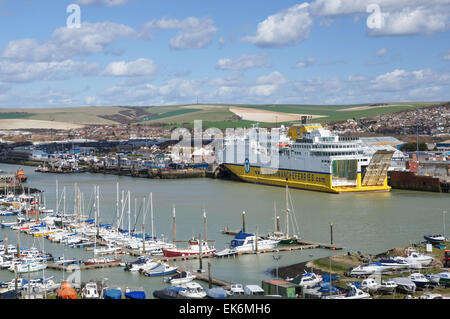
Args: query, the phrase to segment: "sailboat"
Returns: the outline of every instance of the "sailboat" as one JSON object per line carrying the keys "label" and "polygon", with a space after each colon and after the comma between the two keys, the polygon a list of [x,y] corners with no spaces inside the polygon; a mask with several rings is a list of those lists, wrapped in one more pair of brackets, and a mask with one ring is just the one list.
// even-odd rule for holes
{"label": "sailboat", "polygon": [[[214,247],[209,247],[208,244],[209,240],[206,239],[206,214],[204,210],[203,214],[204,222],[204,233],[205,241],[194,237],[187,241],[188,242],[188,246],[184,248],[179,248],[175,247],[171,248],[163,248],[163,257],[176,257],[195,256],[199,256],[200,254],[203,256],[215,254],[216,250]],[[185,242],[183,241],[175,241],[175,207],[173,207],[173,216],[174,242]]]}
{"label": "sailboat", "polygon": [[[280,223],[280,218],[277,214],[276,205],[274,202],[275,220],[276,220],[275,227],[276,230],[268,236],[269,239],[278,240],[278,245],[297,245],[299,237],[299,229],[294,210],[291,196],[287,184],[286,186],[286,207],[285,211],[286,215],[286,230],[284,234],[281,230]],[[295,234],[290,237],[289,231],[290,221],[292,222],[292,226]]]}

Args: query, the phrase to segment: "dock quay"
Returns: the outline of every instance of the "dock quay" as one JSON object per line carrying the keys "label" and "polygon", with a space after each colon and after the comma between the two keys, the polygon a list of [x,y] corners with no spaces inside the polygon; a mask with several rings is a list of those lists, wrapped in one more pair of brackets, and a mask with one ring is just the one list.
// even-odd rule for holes
{"label": "dock quay", "polygon": [[[286,251],[287,250],[301,250],[305,249],[322,248],[327,249],[342,250],[343,248],[333,244],[329,244],[310,241],[308,241],[297,239],[297,241],[298,245],[287,246],[283,246],[275,249],[274,250]],[[222,233],[223,234],[233,236],[237,235],[240,231],[231,231],[226,227],[221,231]],[[265,236],[260,236],[263,237]]]}
{"label": "dock quay", "polygon": [[47,264],[47,268],[54,270],[69,272],[76,270],[88,270],[105,268],[118,267],[120,266],[120,262],[109,262],[111,263],[106,263],[90,265],[78,264],[65,265],[52,263]]}
{"label": "dock quay", "polygon": [[88,167],[88,171],[92,173],[97,173],[115,175],[136,177],[154,179],[170,179],[193,178],[202,178],[207,177],[206,174],[207,170],[198,168],[180,169],[158,169],[144,168],[132,166],[104,166],[92,165]]}
{"label": "dock quay", "polygon": [[178,271],[182,272],[185,271],[189,271],[194,275],[196,276],[196,280],[202,281],[207,283],[211,282],[212,285],[223,287],[225,289],[230,289],[232,283],[219,279],[209,275],[208,274],[207,272],[203,273],[191,270],[187,270],[183,268],[178,268]]}

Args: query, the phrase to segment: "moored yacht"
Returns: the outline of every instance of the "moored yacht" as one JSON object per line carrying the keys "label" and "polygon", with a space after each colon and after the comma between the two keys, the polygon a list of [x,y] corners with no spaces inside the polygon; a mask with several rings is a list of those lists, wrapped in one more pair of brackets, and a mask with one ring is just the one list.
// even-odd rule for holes
{"label": "moored yacht", "polygon": [[234,249],[239,252],[260,250],[277,248],[278,240],[268,239],[264,239],[260,237],[256,240],[256,236],[252,234],[246,233],[240,231],[234,238],[231,242],[230,249]]}
{"label": "moored yacht", "polygon": [[215,253],[216,249],[213,247],[209,247],[206,241],[201,241],[201,247],[198,239],[193,238],[188,241],[188,247],[184,248],[163,248],[163,257],[178,257],[193,256],[197,256],[201,254],[204,255],[210,255]]}

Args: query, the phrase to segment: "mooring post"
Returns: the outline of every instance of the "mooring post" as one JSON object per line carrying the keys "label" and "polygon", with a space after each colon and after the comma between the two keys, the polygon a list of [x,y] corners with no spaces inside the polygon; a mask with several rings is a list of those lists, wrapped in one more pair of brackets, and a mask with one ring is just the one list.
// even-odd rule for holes
{"label": "mooring post", "polygon": [[333,244],[333,227],[334,225],[331,221],[330,226],[330,240],[332,246]]}
{"label": "mooring post", "polygon": [[208,277],[209,285],[209,289],[212,289],[212,281],[211,268],[211,264],[212,263],[208,262]]}

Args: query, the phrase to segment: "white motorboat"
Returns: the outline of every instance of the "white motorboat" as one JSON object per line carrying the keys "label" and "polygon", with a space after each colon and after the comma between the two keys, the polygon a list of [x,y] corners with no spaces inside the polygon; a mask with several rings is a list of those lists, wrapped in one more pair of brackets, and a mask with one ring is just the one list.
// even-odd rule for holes
{"label": "white motorboat", "polygon": [[6,254],[6,250],[8,251],[8,254],[13,254],[17,253],[17,247],[12,245],[8,245],[7,248],[3,245],[1,245],[0,248],[0,255],[2,255]]}
{"label": "white motorboat", "polygon": [[433,262],[434,258],[431,256],[420,253],[410,247],[410,248],[407,249],[406,253],[407,257],[404,259],[409,263],[417,262],[419,263],[423,266],[427,266],[431,264]]}
{"label": "white motorboat", "polygon": [[184,284],[192,281],[197,277],[194,275],[191,274],[193,273],[184,271],[182,272],[169,278],[165,278],[165,282],[167,282],[173,285],[182,284]]}
{"label": "white motorboat", "polygon": [[389,280],[385,281],[382,281],[379,288],[378,289],[379,292],[386,294],[392,294],[398,286],[395,281]]}
{"label": "white motorboat", "polygon": [[364,264],[359,266],[355,268],[350,271],[350,276],[353,277],[361,277],[368,276],[372,275],[376,273],[381,273],[383,270],[383,266],[380,264],[376,263],[374,264]]}
{"label": "white motorboat", "polygon": [[302,277],[300,281],[299,286],[303,287],[304,288],[311,288],[315,286],[322,281],[322,276],[314,273],[313,272],[309,273],[307,273],[305,272]]}
{"label": "white motorboat", "polygon": [[449,285],[450,283],[450,272],[446,271],[448,272],[443,272],[436,274],[440,277],[439,284],[445,285]]}
{"label": "white motorboat", "polygon": [[440,235],[426,235],[425,234],[424,239],[433,244],[438,244],[444,242],[446,239],[443,235],[439,234]]}
{"label": "white motorboat", "polygon": [[16,279],[13,279],[9,282],[7,284],[8,289],[15,289],[16,284],[17,284],[18,291],[19,290],[21,290],[28,282],[29,281],[23,278],[17,278],[17,283],[16,283]]}
{"label": "white motorboat", "polygon": [[141,270],[140,273],[150,277],[161,276],[170,275],[176,273],[176,271],[178,267],[176,266],[170,266],[169,264],[165,263],[158,263],[158,265],[154,267],[149,269]]}
{"label": "white motorboat", "polygon": [[[34,272],[42,270],[47,268],[47,264],[39,262],[30,262],[28,263],[22,263],[17,265],[17,272],[19,273],[23,273]],[[15,267],[13,266],[12,266],[8,269],[13,272],[15,271]]]}
{"label": "white motorboat", "polygon": [[279,240],[267,239],[262,239],[260,236],[256,241],[256,236],[252,234],[245,233],[240,231],[234,238],[231,242],[230,249],[234,249],[239,252],[248,251],[255,251],[256,249],[260,250],[271,249],[276,248]]}
{"label": "white motorboat", "polygon": [[228,295],[233,296],[240,295],[244,295],[244,289],[242,284],[231,284],[230,288],[227,292]]}
{"label": "white motorboat", "polygon": [[444,297],[440,294],[433,293],[429,292],[425,292],[424,294],[419,297],[419,299],[444,299]]}
{"label": "white motorboat", "polygon": [[379,261],[379,262],[384,269],[388,271],[391,270],[395,270],[406,269],[410,267],[410,264],[404,259],[394,258],[390,258],[388,259],[383,259]]}
{"label": "white motorboat", "polygon": [[430,273],[430,274],[425,275],[425,277],[429,280],[430,284],[437,285],[439,284],[440,280],[440,276],[437,274]]}
{"label": "white motorboat", "polygon": [[159,263],[153,261],[149,258],[147,257],[141,257],[136,260],[137,261],[131,263],[127,263],[124,270],[126,271],[137,272],[148,270],[149,270],[159,265]]}
{"label": "white motorboat", "polygon": [[375,292],[379,289],[381,285],[378,283],[377,283],[375,279],[371,277],[370,277],[366,279],[364,279],[361,283],[361,289],[366,292],[371,293]]}
{"label": "white motorboat", "polygon": [[406,261],[411,262],[417,262],[421,264],[423,266],[427,266],[431,264],[434,259],[433,257],[416,252],[412,252],[410,256],[406,257]]}
{"label": "white motorboat", "polygon": [[396,277],[398,278],[393,278],[392,281],[393,281],[397,284],[397,288],[396,289],[401,291],[407,294],[411,294],[415,293],[416,289],[416,284],[408,278],[404,277]]}
{"label": "white motorboat", "polygon": [[214,253],[215,257],[220,258],[235,256],[238,254],[238,251],[235,249],[226,248],[218,252],[216,252]]}
{"label": "white motorboat", "polygon": [[351,284],[349,285],[350,289],[348,293],[344,295],[336,295],[326,296],[323,298],[328,299],[346,299],[350,300],[355,299],[371,299],[371,295],[358,288],[355,285]]}
{"label": "white motorboat", "polygon": [[430,284],[430,282],[423,274],[419,273],[412,273],[408,278],[413,282],[415,283],[417,288],[421,288],[426,286]]}
{"label": "white motorboat", "polygon": [[114,246],[112,245],[105,246],[107,247],[94,248],[94,255],[105,255],[119,253],[117,252],[121,251],[121,247]]}
{"label": "white motorboat", "polygon": [[199,299],[204,298],[206,297],[206,293],[202,286],[199,284],[195,282],[191,282],[181,286],[185,289],[178,291],[178,295],[185,298],[190,298]]}
{"label": "white motorboat", "polygon": [[83,287],[81,295],[83,299],[99,299],[100,297],[100,293],[99,295],[97,283],[93,282],[89,282]]}

